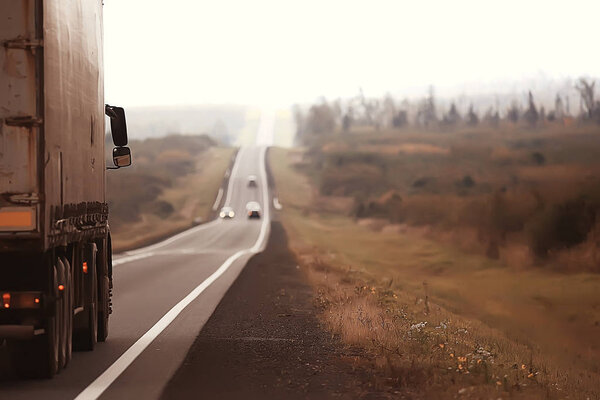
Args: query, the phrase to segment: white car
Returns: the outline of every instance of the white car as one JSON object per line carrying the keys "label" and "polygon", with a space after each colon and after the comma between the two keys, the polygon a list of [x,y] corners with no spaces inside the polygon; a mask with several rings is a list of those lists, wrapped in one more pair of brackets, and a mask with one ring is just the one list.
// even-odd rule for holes
{"label": "white car", "polygon": [[233,209],[230,207],[223,207],[220,212],[219,216],[223,219],[231,219],[235,217],[235,213]]}
{"label": "white car", "polygon": [[249,175],[248,178],[248,187],[257,187],[257,177],[254,175]]}

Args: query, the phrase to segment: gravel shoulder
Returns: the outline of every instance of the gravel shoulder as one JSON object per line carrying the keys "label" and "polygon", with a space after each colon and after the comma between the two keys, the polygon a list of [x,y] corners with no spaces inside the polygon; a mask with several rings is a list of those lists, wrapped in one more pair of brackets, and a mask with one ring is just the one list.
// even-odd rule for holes
{"label": "gravel shoulder", "polygon": [[162,393],[162,399],[186,399],[199,397],[226,399],[307,399],[379,397],[362,389],[368,378],[348,360],[358,358],[360,354],[351,355],[338,341],[322,328],[318,320],[312,289],[288,248],[286,233],[279,222],[273,222],[268,246],[264,252],[253,257],[232,286],[200,333],[183,363]]}

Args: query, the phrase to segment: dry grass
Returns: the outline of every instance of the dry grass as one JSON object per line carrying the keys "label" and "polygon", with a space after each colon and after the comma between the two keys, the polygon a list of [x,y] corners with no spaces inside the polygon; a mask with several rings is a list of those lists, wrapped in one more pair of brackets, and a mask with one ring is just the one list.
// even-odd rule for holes
{"label": "dry grass", "polygon": [[[566,128],[551,127],[528,131],[514,127],[504,126],[497,130],[486,128],[463,129],[451,132],[403,131],[358,131],[337,135],[321,135],[308,149],[301,164],[323,197],[312,208],[325,210],[330,197],[347,197],[355,202],[350,212],[357,218],[386,218],[393,224],[401,223],[413,226],[430,226],[433,234],[448,239],[458,231],[476,231],[476,244],[469,249],[509,263],[514,260],[521,265],[545,264],[552,269],[600,271],[600,266],[590,254],[590,247],[596,242],[588,240],[586,246],[577,246],[584,243],[594,215],[600,215],[600,128],[593,126]],[[525,245],[529,246],[533,257],[511,256]],[[575,264],[576,251],[581,251],[581,263]],[[462,235],[454,235],[461,246]],[[567,265],[560,261],[569,259]]]}
{"label": "dry grass", "polygon": [[[191,173],[173,179],[169,187],[163,190],[156,200],[166,202],[172,205],[175,211],[166,218],[158,215],[150,210],[142,212],[140,219],[126,224],[118,224],[116,229],[112,229],[114,251],[116,252],[138,247],[169,236],[192,226],[194,219],[199,218],[204,221],[209,218],[212,206],[226,170],[229,167],[234,148],[213,147],[191,159],[194,166]],[[174,157],[178,159],[190,157],[188,153],[173,150],[168,152],[167,156],[161,153],[160,157],[173,159]],[[153,168],[150,164],[147,168]]]}
{"label": "dry grass", "polygon": [[[269,154],[283,209],[282,219],[292,245],[315,287],[322,307],[324,323],[350,345],[358,345],[370,358],[369,365],[377,370],[381,380],[373,383],[413,398],[506,398],[599,398],[600,387],[600,276],[587,273],[565,275],[534,268],[507,268],[502,260],[494,260],[458,248],[452,239],[437,238],[429,228],[395,225],[395,229],[374,231],[372,224],[359,224],[341,213],[323,212],[313,206],[315,189],[311,190],[307,178],[294,167],[299,158],[281,149],[274,149]],[[529,256],[517,245],[505,248],[502,257],[524,261]],[[477,235],[471,231],[471,236],[461,235],[466,245]]]}
{"label": "dry grass", "polygon": [[373,375],[373,385],[381,390],[391,391],[412,398],[456,398],[458,394],[465,398],[496,398],[506,396],[513,398],[544,398],[557,389],[540,374],[541,366],[534,363],[530,350],[527,346],[513,342],[504,335],[480,322],[460,317],[429,300],[425,286],[420,296],[414,297],[405,292],[391,289],[392,282],[382,286],[365,281],[348,271],[338,270],[319,260],[311,260],[304,256],[303,264],[311,282],[317,290],[316,300],[322,311],[322,317],[327,327],[349,345],[362,347],[370,357],[370,366],[380,371]]}

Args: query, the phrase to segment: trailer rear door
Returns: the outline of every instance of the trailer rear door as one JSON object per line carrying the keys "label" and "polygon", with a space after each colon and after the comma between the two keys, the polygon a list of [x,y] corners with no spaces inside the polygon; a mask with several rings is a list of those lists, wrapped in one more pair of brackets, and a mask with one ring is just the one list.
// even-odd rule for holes
{"label": "trailer rear door", "polygon": [[39,169],[41,154],[40,139],[43,126],[43,99],[41,90],[43,77],[43,52],[42,34],[40,26],[41,1],[31,0],[0,0],[0,232],[15,231],[32,231],[38,229],[39,223]]}

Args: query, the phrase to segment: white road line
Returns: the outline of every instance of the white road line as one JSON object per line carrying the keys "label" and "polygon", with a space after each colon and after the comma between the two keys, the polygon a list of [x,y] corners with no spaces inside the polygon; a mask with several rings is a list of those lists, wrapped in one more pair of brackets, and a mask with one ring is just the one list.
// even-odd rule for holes
{"label": "white road line", "polygon": [[153,256],[155,253],[150,251],[149,252],[138,254],[123,257],[116,259],[115,258],[112,262],[112,266],[114,267],[123,264],[127,263],[141,259]]}
{"label": "white road line", "polygon": [[244,151],[244,147],[240,148],[237,154],[236,159],[229,178],[227,193],[226,198],[224,205],[225,206],[230,206],[230,201],[232,194],[233,188],[233,184],[235,180],[236,176],[237,170],[239,167],[242,152]]}
{"label": "white road line", "polygon": [[201,225],[192,228],[171,237],[161,242],[142,248],[130,251],[124,252],[122,258],[117,258],[113,260],[113,265],[116,261],[127,257],[128,256],[137,255],[149,252],[156,249],[163,247],[173,242],[182,238],[211,227],[222,222],[220,219],[216,219]]}
{"label": "white road line", "polygon": [[270,228],[270,209],[267,178],[266,173],[266,147],[262,147],[261,152],[261,173],[263,202],[265,211],[259,235],[253,247],[239,251],[231,256],[211,275],[171,309],[149,330],[139,339],[108,368],[74,399],[77,400],[96,400],[135,360],[175,319],[178,315],[216,280],[227,271],[236,260],[245,255],[259,253],[265,248]]}
{"label": "white road line", "polygon": [[212,208],[213,211],[216,211],[220,203],[221,199],[223,195],[223,189],[221,186],[218,191],[218,193]]}

